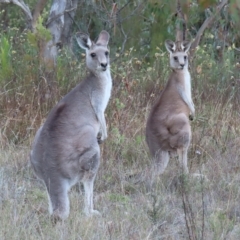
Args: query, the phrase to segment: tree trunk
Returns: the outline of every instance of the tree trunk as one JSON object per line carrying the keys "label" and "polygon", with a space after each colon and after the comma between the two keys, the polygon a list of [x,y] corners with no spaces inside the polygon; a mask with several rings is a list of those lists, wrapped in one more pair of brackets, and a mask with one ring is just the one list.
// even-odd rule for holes
{"label": "tree trunk", "polygon": [[64,25],[64,16],[67,3],[67,0],[53,0],[53,3],[51,7],[49,16],[46,26],[47,24],[47,29],[49,29],[51,33],[52,37],[52,39],[48,42],[44,44],[43,49],[40,49],[41,58],[49,70],[54,68],[56,64],[57,52],[58,45],[61,44],[61,36]]}
{"label": "tree trunk", "polygon": [[177,10],[176,15],[177,19],[176,28],[176,41],[182,41],[186,40],[186,32],[187,28],[186,25],[186,21],[184,15],[182,11],[182,9],[181,5],[180,0],[177,0]]}
{"label": "tree trunk", "polygon": [[[50,11],[49,17],[46,25],[47,29],[51,32],[52,38],[51,40],[47,42],[41,41],[39,44],[39,52],[41,61],[43,62],[47,70],[52,70],[56,64],[57,52],[59,47],[60,47],[64,44],[69,44],[70,40],[70,34],[73,22],[73,19],[75,15],[78,3],[78,0],[53,0],[53,2]],[[35,30],[38,17],[40,16],[48,0],[38,0],[34,11],[33,16],[27,4],[25,4],[24,0],[0,0],[0,3],[12,3],[18,5],[24,12],[26,16],[27,20],[27,27],[33,31]]]}
{"label": "tree trunk", "polygon": [[67,2],[66,10],[64,16],[65,21],[62,33],[62,45],[66,46],[70,46],[71,42],[71,35],[72,27],[77,8],[78,2],[80,0],[72,0]]}
{"label": "tree trunk", "polygon": [[70,39],[70,34],[74,16],[77,8],[78,0],[53,0],[53,3],[51,7],[49,17],[46,26],[50,30],[52,37],[50,41],[46,43],[41,51],[41,57],[47,69],[52,70],[56,64],[56,61],[58,48],[61,48],[63,44],[69,43]]}

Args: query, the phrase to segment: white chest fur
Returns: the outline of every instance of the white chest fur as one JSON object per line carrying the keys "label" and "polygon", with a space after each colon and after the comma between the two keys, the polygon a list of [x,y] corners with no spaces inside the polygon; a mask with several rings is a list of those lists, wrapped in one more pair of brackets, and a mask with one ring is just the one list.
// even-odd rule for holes
{"label": "white chest fur", "polygon": [[101,84],[101,93],[103,95],[99,97],[101,97],[101,101],[98,101],[99,104],[98,109],[102,112],[104,112],[106,108],[110,98],[111,94],[112,84],[112,80],[111,76],[110,71],[108,68],[107,70],[98,74],[99,80]]}
{"label": "white chest fur", "polygon": [[188,70],[185,70],[184,73],[184,77],[183,75],[184,79],[184,85],[185,85],[184,87],[186,92],[187,98],[190,100],[188,101],[192,101],[191,90],[191,78],[190,74]]}

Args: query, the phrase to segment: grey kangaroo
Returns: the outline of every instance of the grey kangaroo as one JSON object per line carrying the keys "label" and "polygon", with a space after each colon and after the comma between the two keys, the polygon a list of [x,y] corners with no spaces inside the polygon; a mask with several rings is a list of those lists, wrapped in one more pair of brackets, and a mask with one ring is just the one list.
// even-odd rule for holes
{"label": "grey kangaroo", "polygon": [[193,117],[195,112],[194,106],[191,95],[191,83],[190,74],[188,70],[188,57],[187,53],[192,43],[186,41],[180,42],[174,42],[166,39],[165,44],[166,48],[170,54],[170,67],[172,68],[172,72],[164,89],[159,98],[151,110],[147,121],[146,130],[146,140],[152,156],[154,160],[154,167],[156,170],[157,174],[162,174],[167,166],[169,161],[169,157],[177,153],[179,162],[185,174],[188,174],[187,159],[187,153],[191,138],[191,129],[189,121],[189,117]]}
{"label": "grey kangaroo", "polygon": [[104,141],[107,137],[107,131],[104,113],[111,95],[112,81],[110,71],[108,43],[110,36],[106,31],[102,31],[99,36],[96,42],[91,41],[88,35],[83,33],[77,33],[76,38],[80,47],[86,50],[86,64],[90,73],[82,82],[73,89],[52,109],[43,125],[37,132],[35,137],[30,155],[31,162],[36,174],[45,184],[47,189],[49,200],[49,211],[55,219],[65,219],[68,217],[70,208],[69,203],[68,192],[71,187],[79,181],[83,183],[85,194],[85,206],[84,211],[86,215],[97,214],[99,212],[93,209],[93,188],[94,180],[100,164],[100,148],[98,143]]}

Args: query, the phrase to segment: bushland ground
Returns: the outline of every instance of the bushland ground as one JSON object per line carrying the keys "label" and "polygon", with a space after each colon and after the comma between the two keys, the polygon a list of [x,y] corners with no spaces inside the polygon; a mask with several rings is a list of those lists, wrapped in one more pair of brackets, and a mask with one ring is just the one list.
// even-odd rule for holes
{"label": "bushland ground", "polygon": [[[17,53],[13,51],[11,56],[15,66],[7,65],[5,69],[1,70],[0,121],[1,126],[0,163],[0,239],[111,239],[115,240],[164,239],[240,239],[240,161],[239,113],[240,87],[239,64],[236,60],[234,50],[230,48],[225,51],[224,62],[217,62],[209,46],[202,46],[197,51],[196,56],[191,65],[192,85],[192,94],[196,109],[196,116],[192,124],[192,140],[188,155],[189,161],[190,175],[182,178],[176,158],[171,159],[166,171],[156,179],[156,184],[150,187],[143,182],[135,182],[129,177],[142,171],[152,163],[145,141],[145,129],[146,119],[153,103],[166,83],[169,73],[167,53],[157,48],[155,58],[149,63],[134,56],[134,49],[130,49],[120,58],[112,63],[113,91],[106,113],[109,137],[101,146],[101,165],[94,185],[94,206],[103,215],[87,218],[83,214],[83,190],[80,184],[72,188],[69,194],[71,205],[70,216],[66,221],[53,224],[48,214],[48,201],[44,186],[34,175],[29,162],[30,146],[37,129],[44,121],[51,107],[86,75],[84,59],[80,60],[64,51],[59,57],[58,65],[54,72],[48,73],[40,67],[34,51],[25,51],[23,47]],[[190,177],[196,172],[204,176],[197,178]],[[23,36],[19,41],[25,41]]]}

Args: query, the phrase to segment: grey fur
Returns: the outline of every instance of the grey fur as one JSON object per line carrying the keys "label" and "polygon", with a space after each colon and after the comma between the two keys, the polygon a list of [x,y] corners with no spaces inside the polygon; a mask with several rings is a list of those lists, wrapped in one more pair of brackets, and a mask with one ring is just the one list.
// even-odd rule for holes
{"label": "grey fur", "polygon": [[79,46],[86,50],[86,61],[87,67],[90,73],[83,81],[72,90],[52,109],[43,125],[37,132],[33,144],[30,156],[31,162],[36,174],[45,184],[48,192],[49,200],[49,210],[52,215],[57,218],[64,219],[68,217],[70,208],[69,205],[68,192],[71,187],[79,181],[83,183],[85,191],[85,206],[84,210],[87,216],[99,212],[93,209],[93,183],[99,167],[100,161],[100,150],[98,142],[107,139],[106,120],[105,122],[104,112],[106,108],[111,94],[112,82],[110,71],[108,48],[109,35],[106,31],[102,31],[96,43],[92,42],[86,33],[77,33],[76,36]]}

